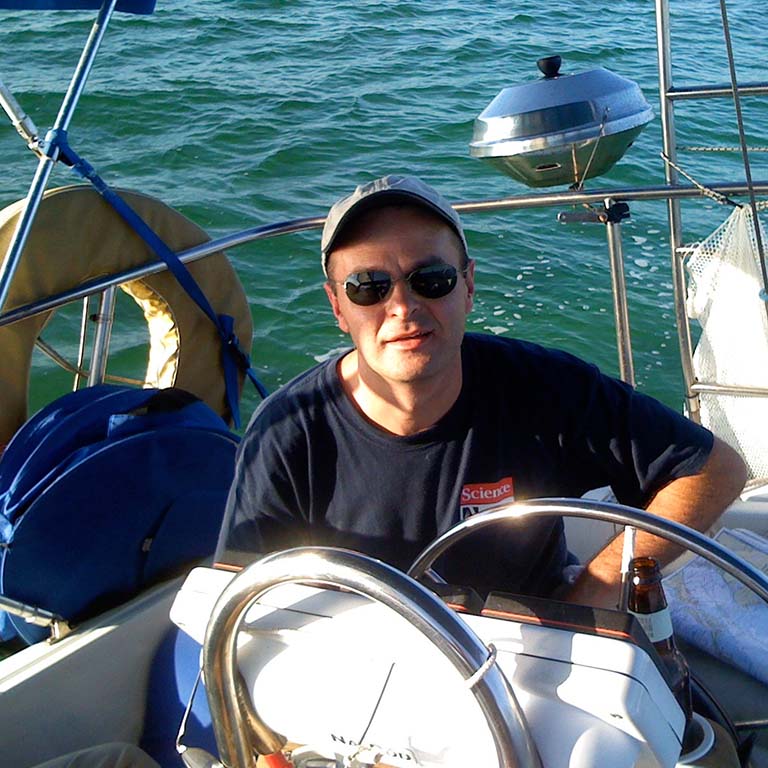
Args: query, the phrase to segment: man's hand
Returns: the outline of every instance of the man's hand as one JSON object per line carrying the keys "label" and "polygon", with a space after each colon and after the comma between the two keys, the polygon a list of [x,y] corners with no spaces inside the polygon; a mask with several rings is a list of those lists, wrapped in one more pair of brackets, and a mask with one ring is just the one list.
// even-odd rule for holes
{"label": "man's hand", "polygon": [[[674,480],[658,491],[647,507],[648,511],[667,519],[675,521],[702,532],[707,531],[742,490],[747,478],[746,466],[738,453],[722,440],[715,438],[712,450],[705,465],[699,474]],[[621,533],[589,562],[584,571],[573,586],[563,596],[568,601],[597,607],[616,608],[619,597],[623,537]],[[679,546],[642,531],[637,531],[635,556],[654,556],[662,566],[674,559],[680,552]]]}

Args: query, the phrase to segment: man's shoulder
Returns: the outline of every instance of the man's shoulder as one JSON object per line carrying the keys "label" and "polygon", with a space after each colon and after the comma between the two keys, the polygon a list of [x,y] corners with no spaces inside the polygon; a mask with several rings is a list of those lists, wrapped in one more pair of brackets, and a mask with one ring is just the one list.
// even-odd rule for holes
{"label": "man's shoulder", "polygon": [[563,369],[582,370],[594,373],[598,371],[594,365],[562,349],[546,346],[518,338],[478,333],[466,333],[464,343],[464,348],[469,360],[491,372],[506,364],[515,367],[518,371],[522,365],[528,372],[539,370],[545,373]]}
{"label": "man's shoulder", "polygon": [[334,397],[334,370],[339,358],[335,356],[302,372],[267,397],[254,412],[248,427],[249,431],[259,426],[262,428],[276,423],[287,424],[300,422],[313,417],[320,411],[325,410]]}

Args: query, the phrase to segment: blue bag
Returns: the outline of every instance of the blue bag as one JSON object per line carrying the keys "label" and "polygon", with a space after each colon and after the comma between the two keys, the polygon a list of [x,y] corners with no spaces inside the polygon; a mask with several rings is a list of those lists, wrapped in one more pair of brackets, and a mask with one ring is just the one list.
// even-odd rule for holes
{"label": "blue bag", "polygon": [[[212,409],[182,389],[139,389],[101,384],[66,395],[38,412],[14,437],[0,460],[0,594],[54,612],[74,624],[127,600],[151,584],[170,577],[213,552],[233,472],[238,438]],[[0,611],[0,637],[7,639],[16,632],[29,643],[47,637],[47,630]]]}

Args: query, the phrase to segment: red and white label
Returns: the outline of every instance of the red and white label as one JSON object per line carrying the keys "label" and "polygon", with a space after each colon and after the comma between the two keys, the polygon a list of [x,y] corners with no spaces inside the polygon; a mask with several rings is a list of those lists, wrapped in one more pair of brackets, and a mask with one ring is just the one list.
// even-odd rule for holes
{"label": "red and white label", "polygon": [[468,484],[463,487],[461,492],[460,515],[462,520],[468,517],[493,508],[505,503],[515,501],[513,477],[507,477],[492,483],[484,483]]}

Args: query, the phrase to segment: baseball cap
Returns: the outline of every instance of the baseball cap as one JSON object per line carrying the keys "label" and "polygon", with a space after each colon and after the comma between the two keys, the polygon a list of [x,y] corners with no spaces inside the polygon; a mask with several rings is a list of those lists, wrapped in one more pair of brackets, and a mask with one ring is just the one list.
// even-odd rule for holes
{"label": "baseball cap", "polygon": [[321,257],[323,270],[327,277],[327,258],[338,236],[346,225],[356,216],[385,202],[402,202],[421,205],[439,216],[452,227],[461,240],[465,253],[467,253],[467,245],[460,218],[454,209],[437,191],[417,177],[410,176],[388,175],[373,181],[357,186],[353,193],[337,201],[329,210],[321,237]]}

